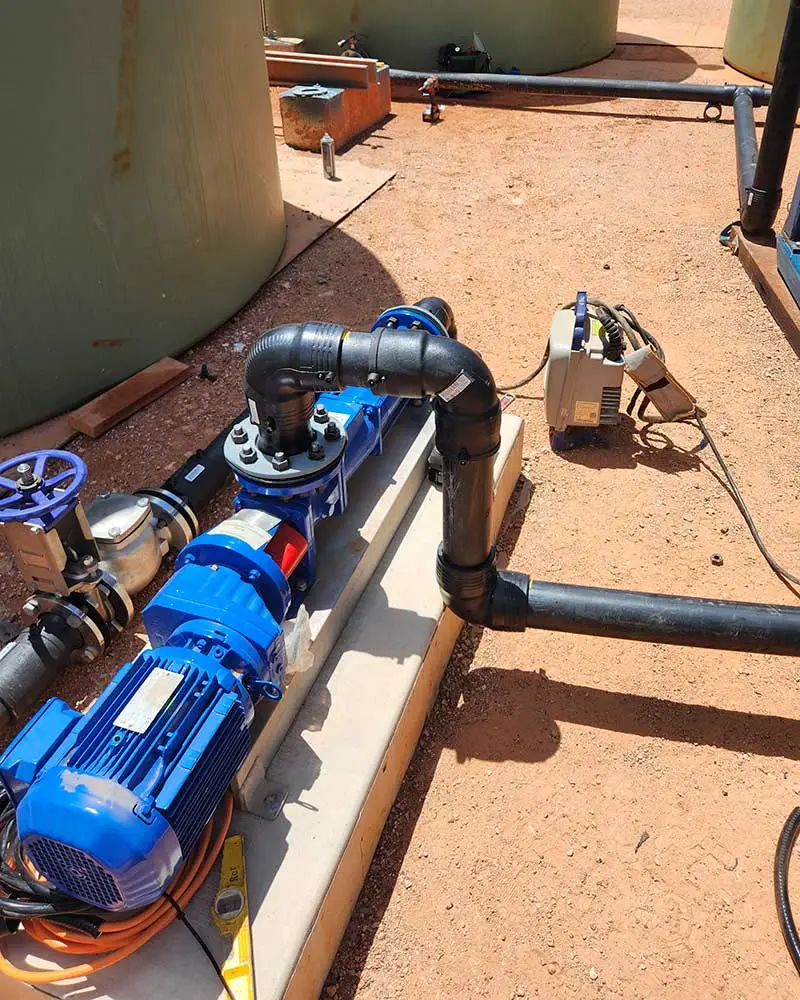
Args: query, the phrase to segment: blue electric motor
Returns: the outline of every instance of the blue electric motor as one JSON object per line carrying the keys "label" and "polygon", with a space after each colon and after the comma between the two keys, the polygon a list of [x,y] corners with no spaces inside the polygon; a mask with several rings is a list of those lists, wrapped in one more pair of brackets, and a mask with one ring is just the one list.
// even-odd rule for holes
{"label": "blue electric motor", "polygon": [[[381,453],[384,438],[406,401],[375,395],[366,388],[319,394],[312,421],[324,421],[324,460],[317,463],[320,472],[294,480],[278,471],[259,476],[256,464],[239,461],[252,427],[234,427],[229,442],[231,464],[242,487],[234,516],[194,540],[180,552],[175,573],[142,613],[152,646],[122,668],[85,715],[52,698],[19,734],[0,758],[0,778],[16,807],[19,837],[33,864],[57,889],[103,910],[124,911],[144,906],[159,897],[198,839],[249,751],[249,726],[259,699],[280,699],[287,665],[282,624],[315,578],[314,523],[342,512],[347,504],[347,481],[369,455]],[[422,309],[406,307],[384,313],[379,323],[389,329],[421,327],[434,335],[448,335],[440,321]]]}

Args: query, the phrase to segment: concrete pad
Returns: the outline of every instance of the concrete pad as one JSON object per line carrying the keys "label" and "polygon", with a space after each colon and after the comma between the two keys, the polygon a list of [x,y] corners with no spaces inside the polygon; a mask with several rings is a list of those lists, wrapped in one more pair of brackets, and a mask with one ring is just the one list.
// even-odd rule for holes
{"label": "concrete pad", "polygon": [[[241,806],[258,813],[263,805],[263,792],[257,804],[252,801],[253,786],[261,787],[265,771],[292,723],[380,560],[386,551],[426,476],[427,459],[432,447],[434,435],[434,419],[429,407],[409,406],[403,413],[387,439],[383,454],[371,459],[349,483],[347,511],[343,515],[317,525],[320,575],[304,602],[309,616],[311,647],[303,672],[289,673],[283,698],[278,703],[262,702],[251,730],[252,750],[239,774],[236,793]],[[385,488],[376,490],[375,483],[385,483]]]}
{"label": "concrete pad", "polygon": [[[443,608],[435,577],[434,553],[441,537],[441,495],[426,482],[414,499],[266,775],[270,785],[285,788],[289,800],[273,823],[239,811],[232,830],[245,836],[258,1000],[316,1000],[364,880],[384,822],[409,762],[462,623]],[[91,979],[66,986],[47,985],[48,994],[61,998],[89,997],[93,1000],[220,1000],[224,996],[212,969],[185,928],[176,922],[133,957]],[[521,468],[523,423],[513,415],[503,416],[503,442],[495,467],[496,499],[493,528],[496,533]],[[188,917],[220,961],[228,947],[210,922],[210,905],[218,880],[214,872],[188,909]],[[42,959],[28,952],[29,941],[20,935],[5,945],[17,965],[27,956],[39,967]],[[29,1000],[31,990],[4,980],[0,984],[2,1000]]]}

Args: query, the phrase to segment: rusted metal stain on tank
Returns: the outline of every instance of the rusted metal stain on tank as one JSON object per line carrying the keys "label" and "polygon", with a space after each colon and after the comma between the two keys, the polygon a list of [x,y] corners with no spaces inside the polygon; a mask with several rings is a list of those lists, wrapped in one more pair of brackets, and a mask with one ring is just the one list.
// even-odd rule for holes
{"label": "rusted metal stain on tank", "polygon": [[117,176],[128,171],[132,164],[132,154],[131,147],[133,131],[136,72],[138,50],[139,0],[122,0],[122,17],[120,51],[118,63],[117,102],[114,129],[114,149],[111,168],[112,176]]}
{"label": "rusted metal stain on tank", "polygon": [[91,341],[91,346],[95,348],[110,348],[119,347],[126,343],[127,338],[102,338]]}

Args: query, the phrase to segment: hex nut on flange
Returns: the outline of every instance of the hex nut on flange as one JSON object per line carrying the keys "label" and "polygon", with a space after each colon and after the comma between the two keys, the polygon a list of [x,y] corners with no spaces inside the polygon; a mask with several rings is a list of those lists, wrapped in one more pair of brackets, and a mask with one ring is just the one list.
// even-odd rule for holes
{"label": "hex nut on flange", "polygon": [[248,437],[247,433],[242,424],[235,426],[232,433],[232,441],[237,444],[242,444],[247,441]]}
{"label": "hex nut on flange", "polygon": [[288,458],[284,452],[276,452],[272,459],[272,466],[277,471],[287,471],[290,465]]}
{"label": "hex nut on flange", "polygon": [[255,450],[252,446],[248,446],[241,449],[239,453],[239,456],[242,462],[246,464],[253,464],[258,460],[258,456]]}

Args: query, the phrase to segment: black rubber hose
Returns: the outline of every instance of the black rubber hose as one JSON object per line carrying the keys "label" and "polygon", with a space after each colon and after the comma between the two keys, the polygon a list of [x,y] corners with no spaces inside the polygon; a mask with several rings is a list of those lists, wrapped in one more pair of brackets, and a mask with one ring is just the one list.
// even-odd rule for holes
{"label": "black rubber hose", "polygon": [[227,484],[233,475],[224,457],[224,444],[233,427],[237,424],[249,418],[248,411],[244,411],[205,448],[197,451],[175,472],[165,481],[162,488],[176,495],[187,503],[195,514],[205,507]]}
{"label": "black rubber hose", "polygon": [[471,74],[415,71],[392,69],[390,74],[392,82],[419,88],[434,74],[444,89],[534,93],[550,96],[560,95],[607,98],[627,98],[719,104],[732,107],[736,91],[743,89],[750,93],[756,107],[768,105],[771,92],[770,88],[755,86],[692,84],[660,81],[618,80],[613,79],[503,74]]}
{"label": "black rubber hose", "polygon": [[777,845],[774,870],[774,888],[779,920],[785,943],[797,972],[800,973],[800,940],[792,912],[789,893],[789,872],[791,857],[800,832],[800,808],[795,808],[786,822]]}
{"label": "black rubber hose", "polygon": [[79,631],[68,626],[60,616],[46,612],[41,616],[36,624],[24,631],[11,643],[0,650],[0,730],[27,712],[44,692],[69,665],[73,651],[82,647],[83,640]]}

